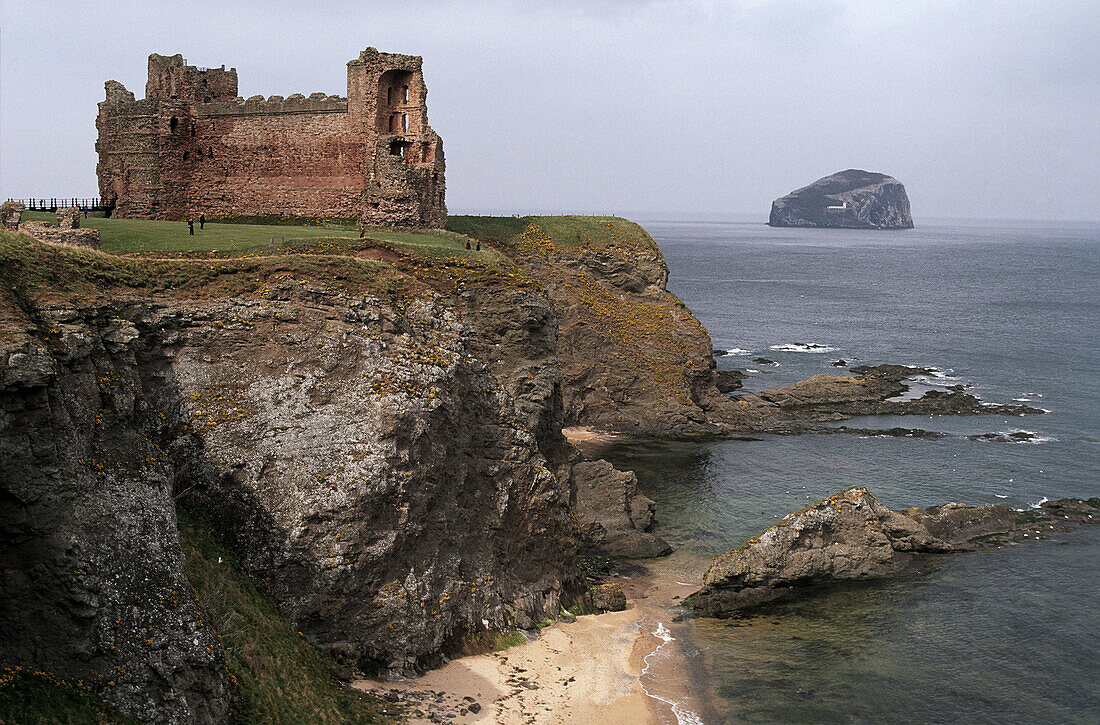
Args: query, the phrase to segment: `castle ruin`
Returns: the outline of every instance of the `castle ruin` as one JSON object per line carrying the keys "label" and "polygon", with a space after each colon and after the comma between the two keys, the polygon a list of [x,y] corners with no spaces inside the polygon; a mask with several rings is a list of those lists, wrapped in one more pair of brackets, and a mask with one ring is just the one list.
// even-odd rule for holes
{"label": "castle ruin", "polygon": [[97,152],[100,194],[120,217],[179,220],[199,215],[278,215],[355,218],[369,225],[440,228],[446,220],[443,141],[428,125],[421,57],[380,52],[369,47],[347,65],[347,98],[322,94],[240,98],[237,94],[237,69],[206,69],[186,65],[182,56],[149,55],[145,99],[139,100],[117,81],[106,81],[106,101],[99,103]]}

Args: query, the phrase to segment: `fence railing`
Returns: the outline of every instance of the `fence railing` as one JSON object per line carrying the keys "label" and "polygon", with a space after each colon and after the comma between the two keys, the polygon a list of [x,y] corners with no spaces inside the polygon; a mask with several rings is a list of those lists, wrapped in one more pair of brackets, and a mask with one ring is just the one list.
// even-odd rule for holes
{"label": "fence railing", "polygon": [[107,200],[100,197],[81,198],[75,197],[62,198],[57,196],[49,198],[39,198],[17,199],[9,198],[5,201],[14,201],[24,204],[27,211],[47,211],[56,212],[57,208],[74,206],[86,211],[98,211],[110,209],[112,205]]}

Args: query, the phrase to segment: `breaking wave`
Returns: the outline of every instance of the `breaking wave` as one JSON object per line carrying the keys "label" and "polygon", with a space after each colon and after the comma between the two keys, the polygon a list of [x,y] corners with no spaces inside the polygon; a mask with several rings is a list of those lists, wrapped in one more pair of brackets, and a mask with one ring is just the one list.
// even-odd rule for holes
{"label": "breaking wave", "polygon": [[837,348],[825,345],[814,343],[787,343],[789,344],[771,345],[768,349],[779,351],[790,352],[813,353],[821,353],[834,352]]}

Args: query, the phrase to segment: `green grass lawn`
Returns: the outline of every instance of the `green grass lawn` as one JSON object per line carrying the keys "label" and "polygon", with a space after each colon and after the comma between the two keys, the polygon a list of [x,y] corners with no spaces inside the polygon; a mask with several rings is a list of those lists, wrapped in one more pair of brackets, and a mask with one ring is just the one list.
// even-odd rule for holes
{"label": "green grass lawn", "polygon": [[[416,230],[368,227],[366,236],[407,254],[438,256],[450,255],[473,258],[490,256],[490,250],[466,250],[467,241],[475,245],[477,241],[505,246],[534,224],[559,248],[599,247],[617,243],[653,245],[653,241],[643,228],[633,222],[617,217],[580,216],[539,216],[517,217],[450,216],[445,230]],[[80,220],[82,227],[99,230],[103,251],[119,254],[134,253],[213,251],[224,253],[249,252],[269,247],[275,248],[301,246],[300,242],[325,239],[359,239],[356,227],[340,223],[307,225],[224,223],[208,222],[204,229],[195,228],[194,237],[188,234],[186,223],[146,220],[116,219],[91,216]],[[23,219],[53,222],[56,216],[48,212],[24,212]]]}
{"label": "green grass lawn", "polygon": [[[317,226],[301,226],[226,224],[208,223],[201,231],[196,221],[194,237],[189,235],[186,223],[161,221],[88,217],[81,219],[81,227],[99,230],[102,250],[113,253],[203,251],[245,251],[294,240],[328,237],[357,237],[357,232],[340,228]],[[53,222],[56,218],[54,214],[47,212],[24,212],[23,219]]]}

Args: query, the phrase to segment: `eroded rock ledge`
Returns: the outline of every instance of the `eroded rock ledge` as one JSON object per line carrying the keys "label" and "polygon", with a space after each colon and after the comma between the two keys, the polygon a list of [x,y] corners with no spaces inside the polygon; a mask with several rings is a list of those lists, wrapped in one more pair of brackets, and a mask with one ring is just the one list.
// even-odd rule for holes
{"label": "eroded rock ledge", "polygon": [[1038,508],[1022,512],[1000,505],[967,506],[958,502],[926,509],[890,510],[864,488],[851,488],[789,515],[729,553],[716,557],[704,576],[704,587],[687,599],[687,603],[698,615],[725,616],[782,598],[800,595],[811,585],[879,579],[914,571],[933,557],[1065,531],[1078,524],[1100,522],[1100,498],[1051,500]]}

